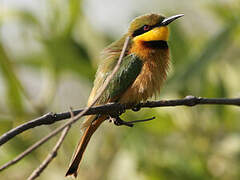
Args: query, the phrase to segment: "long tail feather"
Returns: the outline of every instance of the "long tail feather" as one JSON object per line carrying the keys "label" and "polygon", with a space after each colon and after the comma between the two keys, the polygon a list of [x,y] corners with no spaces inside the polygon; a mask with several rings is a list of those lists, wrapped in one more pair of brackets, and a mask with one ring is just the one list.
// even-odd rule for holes
{"label": "long tail feather", "polygon": [[96,130],[100,125],[106,118],[105,116],[102,116],[100,117],[87,127],[77,147],[77,149],[73,157],[73,160],[66,174],[66,176],[71,175],[75,175],[73,176],[77,177],[78,168],[82,158],[84,152],[89,142],[91,137]]}

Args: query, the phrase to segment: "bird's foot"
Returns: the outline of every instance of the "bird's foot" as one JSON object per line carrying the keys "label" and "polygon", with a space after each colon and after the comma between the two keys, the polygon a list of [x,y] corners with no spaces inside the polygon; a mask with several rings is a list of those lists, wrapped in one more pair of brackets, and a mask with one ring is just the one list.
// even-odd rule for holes
{"label": "bird's foot", "polygon": [[[110,123],[113,122],[114,122],[115,125],[115,122],[120,121],[118,122],[122,121],[119,116],[121,116],[126,110],[124,106],[122,105],[121,105],[119,110],[111,113],[109,115],[109,119],[108,119]],[[119,118],[120,120],[118,120]]]}
{"label": "bird's foot", "polygon": [[121,105],[119,111],[115,112],[115,116],[119,116],[126,112],[126,107],[125,109],[124,105]]}

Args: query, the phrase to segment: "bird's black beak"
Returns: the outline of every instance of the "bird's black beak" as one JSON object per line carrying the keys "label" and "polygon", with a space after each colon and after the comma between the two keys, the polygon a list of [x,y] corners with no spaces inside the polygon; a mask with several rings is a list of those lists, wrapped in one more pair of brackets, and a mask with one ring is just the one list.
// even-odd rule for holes
{"label": "bird's black beak", "polygon": [[185,15],[183,14],[177,14],[179,15],[175,15],[164,19],[161,23],[162,26],[166,26],[177,19]]}

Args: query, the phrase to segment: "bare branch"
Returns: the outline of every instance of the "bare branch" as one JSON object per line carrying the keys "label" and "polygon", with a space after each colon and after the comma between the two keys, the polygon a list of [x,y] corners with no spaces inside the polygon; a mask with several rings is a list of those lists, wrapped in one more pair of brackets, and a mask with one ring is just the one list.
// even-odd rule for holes
{"label": "bare branch", "polygon": [[[139,108],[150,108],[170,106],[184,106],[182,105],[189,106],[202,105],[206,104],[211,105],[234,105],[239,106],[240,104],[240,98],[210,98],[212,99],[191,96],[187,96],[187,97],[183,99],[169,100],[153,101],[149,101],[145,103],[141,103],[137,105],[129,104],[125,104],[111,103],[99,106],[96,106],[89,109],[85,114],[86,115],[99,114],[107,114],[115,112],[118,112],[123,109],[131,109],[136,107]],[[17,135],[29,129],[43,125],[54,124],[52,123],[70,118],[71,116],[69,112],[63,112],[65,113],[60,113],[56,114],[52,113],[49,113],[33,120],[27,122],[7,132],[0,137],[0,146],[2,145]],[[81,109],[79,110],[73,111],[73,114],[76,115],[82,112],[85,109]]]}
{"label": "bare branch", "polygon": [[122,61],[124,55],[129,41],[129,37],[127,36],[123,46],[123,48],[118,61],[111,74],[108,76],[99,92],[96,96],[94,100],[88,107],[84,109],[78,114],[68,122],[59,127],[43,138],[37,142],[14,159],[0,167],[0,171],[1,171],[18,162],[19,161],[31,152],[42,145],[42,144],[46,142],[51,138],[58,134],[60,132],[65,128],[70,125],[74,123],[86,113],[97,101],[101,96],[107,87],[109,83],[120,67],[120,65]]}
{"label": "bare branch", "polygon": [[[104,105],[93,107],[88,110],[85,114],[86,115],[97,114],[108,114],[112,112],[116,112],[122,109],[131,109],[135,107],[146,108],[162,107],[167,106],[182,106],[180,105],[190,106],[206,104],[233,105],[240,105],[240,98],[234,98],[230,99],[226,98],[210,98],[212,99],[189,96],[185,97],[187,98],[182,99],[172,100],[150,101],[136,105],[130,104],[126,104],[124,105],[116,103],[111,103]],[[65,112],[57,114],[49,113],[38,118],[30,121],[19,126],[11,130],[4,134],[0,137],[0,145],[2,145],[15,136],[31,128],[37,127],[37,126],[50,124],[63,120],[70,118],[70,114],[69,112]],[[74,115],[78,114],[84,110],[85,109],[81,109],[79,110],[73,111]]]}

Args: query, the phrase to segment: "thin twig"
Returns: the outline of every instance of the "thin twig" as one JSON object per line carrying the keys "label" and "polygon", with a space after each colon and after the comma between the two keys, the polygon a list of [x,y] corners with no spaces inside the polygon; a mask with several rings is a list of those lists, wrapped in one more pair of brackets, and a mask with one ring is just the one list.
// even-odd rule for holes
{"label": "thin twig", "polygon": [[59,127],[55,130],[37,142],[14,159],[0,167],[0,171],[1,171],[16,163],[31,152],[40,146],[44,143],[48,141],[49,139],[53,137],[60,132],[65,128],[70,125],[74,123],[86,113],[97,101],[101,96],[107,87],[109,83],[120,67],[123,57],[126,51],[127,46],[129,41],[129,38],[128,35],[124,43],[123,48],[118,61],[112,72],[105,81],[101,89],[97,95],[96,96],[94,100],[90,105],[77,115],[68,122],[63,125]]}
{"label": "thin twig", "polygon": [[[57,155],[57,153],[66,136],[69,131],[71,127],[71,125],[68,126],[63,130],[61,135],[55,146],[52,151],[47,157],[40,165],[37,169],[36,168],[28,178],[28,180],[33,180],[37,178],[47,167],[50,163]],[[71,118],[75,117],[74,116],[74,115],[71,108],[70,109]]]}
{"label": "thin twig", "polygon": [[[140,108],[150,108],[170,106],[183,106],[181,105],[189,106],[202,105],[206,104],[211,105],[234,105],[239,106],[240,104],[240,98],[204,98],[191,96],[187,96],[187,97],[183,99],[169,100],[153,101],[149,101],[145,103],[141,103],[137,105],[131,104],[125,104],[111,103],[103,105],[90,108],[84,115],[101,114],[107,114],[111,113],[118,112],[123,109],[131,109],[135,107]],[[46,125],[55,123],[55,122],[67,119],[71,117],[69,112],[63,112],[65,113],[60,113],[56,114],[52,113],[48,113],[44,115],[43,116],[27,122],[17,127],[12,129],[4,134],[0,137],[0,146],[7,142],[14,137],[19,134],[29,129],[43,125]],[[83,111],[86,108],[74,111],[73,110],[74,115],[76,115]]]}
{"label": "thin twig", "polygon": [[37,169],[35,169],[29,177],[28,180],[32,180],[37,178],[49,164],[57,155],[57,151],[58,151],[70,128],[70,125],[68,126],[63,130],[61,135],[58,141],[52,151]]}

